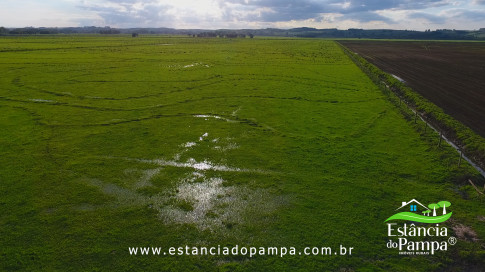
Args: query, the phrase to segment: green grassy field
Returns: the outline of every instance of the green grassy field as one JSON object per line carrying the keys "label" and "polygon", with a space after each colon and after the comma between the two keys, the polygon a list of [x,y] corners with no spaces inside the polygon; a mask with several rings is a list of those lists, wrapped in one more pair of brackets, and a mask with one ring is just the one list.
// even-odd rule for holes
{"label": "green grassy field", "polygon": [[[405,120],[399,111],[351,61],[333,41],[296,39],[206,39],[152,36],[133,38],[125,36],[55,36],[51,37],[4,37],[0,39],[0,218],[0,270],[79,271],[250,271],[371,270],[404,271],[457,270],[484,265],[484,250],[481,242],[461,240],[447,251],[424,257],[406,257],[386,248],[387,227],[384,222],[402,202],[415,198],[430,202],[445,199],[452,203],[453,218],[444,224],[450,228],[462,224],[474,230],[480,240],[485,236],[483,205],[465,179],[478,174],[466,164],[457,169],[458,154],[450,147],[437,148],[434,135],[424,135],[412,121]],[[128,247],[175,247],[186,246],[281,246],[301,248],[307,246],[354,247],[352,256],[260,256],[252,258],[241,256],[130,256]]]}

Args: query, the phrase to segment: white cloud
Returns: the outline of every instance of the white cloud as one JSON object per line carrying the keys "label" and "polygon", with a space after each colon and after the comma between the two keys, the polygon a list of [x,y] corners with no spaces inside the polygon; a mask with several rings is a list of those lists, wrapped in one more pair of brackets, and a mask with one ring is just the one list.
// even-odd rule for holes
{"label": "white cloud", "polygon": [[2,4],[0,10],[0,25],[8,27],[44,26],[51,27],[57,26],[61,27],[68,26],[80,26],[80,22],[87,19],[94,22],[100,23],[101,19],[97,14],[79,10],[75,5],[79,1],[63,0],[65,1],[53,0],[38,1],[32,0],[1,0]]}
{"label": "white cloud", "polygon": [[2,0],[0,12],[0,25],[11,26],[74,26],[91,25],[119,27],[163,27],[186,28],[249,28],[272,27],[288,28],[304,26],[322,28],[379,28],[408,29],[447,28],[479,28],[485,26],[483,17],[479,17],[485,12],[485,0],[427,0],[423,1],[407,0],[384,1],[380,0],[175,0],[46,0],[42,1],[28,0]]}

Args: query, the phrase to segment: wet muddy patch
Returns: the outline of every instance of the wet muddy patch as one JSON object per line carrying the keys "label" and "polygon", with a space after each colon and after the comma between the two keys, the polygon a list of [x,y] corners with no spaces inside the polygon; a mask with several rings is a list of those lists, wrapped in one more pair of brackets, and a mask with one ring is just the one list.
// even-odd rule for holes
{"label": "wet muddy patch", "polygon": [[57,101],[45,99],[28,99],[33,102],[44,103],[56,103]]}
{"label": "wet muddy patch", "polygon": [[158,174],[159,174],[162,169],[163,168],[154,168],[156,169],[151,169],[143,170],[143,173],[141,177],[134,185],[134,189],[138,189],[147,187],[152,186],[151,179]]}
{"label": "wet muddy patch", "polygon": [[209,68],[210,66],[210,65],[202,63],[197,62],[195,63],[188,64],[183,66],[183,68],[190,68],[198,66]]}
{"label": "wet muddy patch", "polygon": [[231,122],[234,123],[239,121],[234,120],[224,117],[217,115],[199,114],[195,114],[197,115],[193,115],[194,117],[199,118],[204,118],[205,120],[214,119],[223,120],[227,122]]}
{"label": "wet muddy patch", "polygon": [[183,143],[183,147],[188,148],[195,146],[197,144],[194,142],[188,142],[184,144]]}
{"label": "wet muddy patch", "polygon": [[198,62],[192,62],[194,63],[190,63],[180,64],[181,63],[165,65],[165,67],[173,69],[185,69],[204,68],[209,68],[213,66],[206,63]]}
{"label": "wet muddy patch", "polygon": [[167,223],[184,224],[191,224],[202,230],[213,230],[213,231],[236,228],[247,223],[251,214],[253,214],[259,209],[267,212],[274,211],[279,204],[272,199],[270,194],[266,191],[261,189],[253,189],[243,186],[225,186],[225,180],[220,177],[206,177],[203,173],[195,171],[180,181],[170,197],[169,202],[174,204],[163,206],[159,211],[160,219]]}
{"label": "wet muddy patch", "polygon": [[190,158],[184,162],[177,161],[173,160],[157,159],[137,159],[127,158],[125,159],[132,160],[144,163],[148,163],[157,165],[162,166],[174,167],[185,168],[191,168],[194,170],[201,170],[203,171],[208,170],[226,172],[238,172],[268,174],[272,172],[260,169],[248,169],[235,167],[213,162],[207,159],[202,161],[198,161],[194,158]]}
{"label": "wet muddy patch", "polygon": [[[179,150],[172,159],[160,158],[151,159],[139,158],[122,158],[108,157],[104,159],[123,160],[133,163],[142,169],[132,168],[122,171],[119,184],[108,183],[98,179],[86,179],[87,184],[96,188],[104,194],[112,197],[112,201],[105,205],[115,208],[122,206],[139,207],[144,207],[155,210],[159,220],[166,224],[189,224],[201,230],[208,230],[214,232],[218,232],[241,227],[259,220],[268,220],[268,216],[285,201],[271,194],[269,190],[245,185],[235,185],[233,179],[238,173],[245,174],[249,173],[253,176],[274,174],[263,169],[251,169],[213,162],[209,158],[201,159],[196,159],[185,154],[189,151],[196,151],[202,142],[217,150],[226,150],[239,148],[233,138],[211,138],[210,132],[204,132],[194,140],[178,144]],[[87,211],[96,208],[91,206],[76,209]],[[184,154],[186,159],[181,159]]]}
{"label": "wet muddy patch", "polygon": [[149,179],[161,171],[157,169],[149,169],[139,180],[130,187],[123,187],[115,184],[104,182],[98,179],[85,179],[84,182],[91,186],[95,187],[103,193],[114,198],[107,205],[97,206],[89,204],[85,204],[73,208],[78,211],[92,211],[101,207],[109,207],[113,208],[124,207],[144,207],[155,210],[157,214],[157,218],[166,224],[190,224],[201,230],[208,230],[214,232],[222,232],[229,229],[237,228],[254,223],[255,215],[259,213],[270,214],[285,202],[282,198],[275,198],[268,190],[259,188],[255,189],[245,186],[228,185],[227,181],[217,174],[209,177],[204,171],[194,170],[175,182],[175,186],[148,196],[137,189],[153,186]]}

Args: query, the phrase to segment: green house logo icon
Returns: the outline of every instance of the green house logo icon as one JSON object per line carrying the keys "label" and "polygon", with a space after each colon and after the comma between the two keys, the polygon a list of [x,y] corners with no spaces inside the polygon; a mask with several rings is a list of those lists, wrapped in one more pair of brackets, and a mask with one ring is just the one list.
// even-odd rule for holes
{"label": "green house logo icon", "polygon": [[447,212],[446,208],[450,207],[451,203],[447,201],[440,201],[437,203],[432,203],[427,206],[424,205],[415,199],[413,199],[407,202],[402,202],[402,205],[395,210],[399,212],[389,217],[385,222],[393,220],[404,220],[417,222],[424,223],[441,223],[447,221],[451,216],[453,212]]}

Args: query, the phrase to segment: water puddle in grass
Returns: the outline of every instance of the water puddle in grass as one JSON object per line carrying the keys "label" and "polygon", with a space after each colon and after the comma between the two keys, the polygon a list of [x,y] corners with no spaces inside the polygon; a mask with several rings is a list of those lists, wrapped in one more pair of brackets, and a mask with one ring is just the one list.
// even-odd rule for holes
{"label": "water puddle in grass", "polygon": [[98,188],[106,195],[114,196],[116,198],[115,206],[121,205],[126,206],[135,206],[146,205],[150,202],[150,198],[145,196],[138,193],[133,189],[126,188],[119,186],[115,184],[104,182],[98,179],[89,179],[88,182],[89,184]]}
{"label": "water puddle in grass", "polygon": [[29,99],[30,101],[42,103],[55,103],[57,102],[53,100],[41,99]]}
{"label": "water puddle in grass", "polygon": [[198,66],[202,66],[207,68],[211,67],[207,64],[199,63],[191,63],[193,64],[184,65],[183,68],[189,68]]}
{"label": "water puddle in grass", "polygon": [[229,143],[223,146],[215,146],[214,148],[215,150],[219,150],[225,152],[229,150],[231,150],[239,148],[239,146],[235,143],[229,142]]}
{"label": "water puddle in grass", "polygon": [[126,159],[138,161],[138,162],[154,164],[161,166],[166,166],[184,168],[191,168],[195,170],[208,170],[226,172],[236,172],[259,173],[270,173],[272,172],[256,169],[248,169],[226,166],[228,165],[218,164],[214,163],[208,160],[198,161],[193,158],[189,158],[186,162],[181,162],[172,160],[156,159],[134,159],[126,158]]}
{"label": "water puddle in grass", "polygon": [[144,170],[142,175],[138,182],[135,183],[134,188],[137,189],[152,186],[151,179],[158,174],[159,174],[162,169],[163,168],[154,168],[156,169],[152,169]]}
{"label": "water puddle in grass", "polygon": [[241,109],[241,107],[237,107],[239,108],[235,110],[231,113],[231,116],[236,117],[238,113]]}
{"label": "water puddle in grass", "polygon": [[405,80],[393,74],[391,74],[391,76],[403,83],[405,82]]}
{"label": "water puddle in grass", "polygon": [[257,169],[246,169],[228,166],[227,165],[215,163],[207,159],[201,160],[197,160],[191,157],[184,161],[180,160],[183,154],[193,148],[197,147],[198,143],[208,139],[208,143],[212,145],[219,144],[213,147],[213,149],[221,151],[226,151],[239,148],[239,146],[235,143],[231,141],[231,138],[225,138],[222,144],[219,138],[209,139],[209,133],[205,132],[198,138],[198,142],[190,141],[179,145],[185,149],[178,152],[173,156],[173,160],[167,160],[162,158],[156,159],[144,159],[124,158],[128,160],[134,160],[140,162],[154,164],[161,166],[177,167],[182,168],[191,168],[195,170],[200,170],[204,171],[208,170],[226,172],[243,172],[266,173],[270,172]]}
{"label": "water puddle in grass", "polygon": [[226,118],[221,116],[215,115],[210,115],[200,114],[196,114],[198,115],[193,115],[194,117],[199,118],[205,118],[203,119],[208,120],[210,118],[216,119],[223,120],[227,122],[237,122],[237,121]]}
{"label": "water puddle in grass", "polygon": [[[231,138],[225,138],[221,141],[218,137],[213,139],[209,139],[209,144],[213,145],[212,149],[225,152],[229,150],[237,149],[239,147],[236,143],[232,142],[230,142]],[[198,144],[206,139],[208,139],[209,135],[207,132],[198,137],[198,141],[190,141],[182,144],[179,146],[184,148],[184,149],[180,151],[173,156],[173,161],[180,161],[182,155],[198,145]],[[214,145],[217,144],[219,145]]]}
{"label": "water puddle in grass", "polygon": [[[173,157],[175,161],[179,161],[182,154],[183,154],[188,151],[192,148],[196,146],[199,143],[190,141],[179,145],[182,147],[184,147],[185,148],[181,151],[175,154]],[[207,136],[208,138],[208,134],[207,132],[205,133],[199,137],[198,142],[199,142],[203,141]]]}
{"label": "water puddle in grass", "polygon": [[228,195],[235,188],[225,187],[221,186],[224,180],[216,177],[212,178],[207,178],[196,171],[195,173],[181,181],[176,188],[171,199],[175,204],[161,207],[159,217],[167,223],[184,223],[195,224],[201,228],[204,229],[213,223],[215,215],[207,214],[217,206],[223,204],[222,199]]}
{"label": "water puddle in grass", "polygon": [[196,145],[198,145],[194,142],[188,142],[182,145],[185,147],[188,148],[195,146]]}
{"label": "water puddle in grass", "polygon": [[205,133],[201,136],[199,137],[199,141],[203,141],[204,139],[204,138],[208,137],[208,133],[207,132]]}

